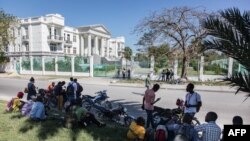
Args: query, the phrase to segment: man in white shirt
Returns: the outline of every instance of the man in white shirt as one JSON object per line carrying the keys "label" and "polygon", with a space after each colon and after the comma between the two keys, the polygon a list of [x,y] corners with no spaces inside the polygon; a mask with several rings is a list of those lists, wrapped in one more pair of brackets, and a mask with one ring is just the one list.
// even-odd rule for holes
{"label": "man in white shirt", "polygon": [[194,91],[194,84],[190,83],[189,83],[186,88],[186,90],[188,93],[186,94],[185,101],[185,108],[184,112],[185,114],[187,113],[193,116],[194,118],[195,113],[199,112],[199,110],[202,105],[201,98],[199,94],[195,92]]}

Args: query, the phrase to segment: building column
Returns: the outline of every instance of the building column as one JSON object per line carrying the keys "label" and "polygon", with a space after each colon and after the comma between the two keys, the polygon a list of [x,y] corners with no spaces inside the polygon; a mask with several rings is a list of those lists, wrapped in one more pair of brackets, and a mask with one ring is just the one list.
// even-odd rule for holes
{"label": "building column", "polygon": [[95,36],[95,54],[99,55],[97,54],[99,54],[98,47],[98,38],[99,37]]}
{"label": "building column", "polygon": [[80,55],[83,56],[84,54],[84,40],[83,36],[80,36],[80,43],[81,41],[80,47],[80,51],[81,51]]}
{"label": "building column", "polygon": [[233,68],[233,58],[229,57],[228,60],[228,77],[231,77],[232,76]]}
{"label": "building column", "polygon": [[150,71],[153,72],[154,72],[154,62],[155,64],[154,56],[151,56],[150,59]]}
{"label": "building column", "polygon": [[109,44],[110,46],[109,41],[107,38],[106,41],[107,53],[106,55],[109,59],[110,55],[109,50]]}
{"label": "building column", "polygon": [[28,37],[29,41],[29,52],[33,51],[33,44],[32,46],[33,41],[31,40],[33,40],[32,35],[33,37],[32,31],[32,27],[30,24],[28,27],[28,35],[29,39]]}
{"label": "building column", "polygon": [[93,78],[93,70],[94,68],[93,67],[94,63],[93,56],[89,56],[90,64],[89,62],[90,68],[89,72],[90,71],[89,73],[91,74],[89,74],[91,78],[92,76]]}
{"label": "building column", "polygon": [[61,34],[59,38],[62,38],[60,40],[62,41],[61,46],[64,53],[64,29],[62,27],[61,32]]}
{"label": "building column", "polygon": [[20,67],[19,65],[20,70],[20,74],[22,74],[22,57],[20,57],[19,59]]}
{"label": "building column", "polygon": [[104,38],[101,38],[101,48],[100,53],[101,51],[101,57],[104,57],[104,49],[105,51],[104,46]]}
{"label": "building column", "polygon": [[30,56],[30,62],[31,74],[33,74],[33,56]]}
{"label": "building column", "polygon": [[55,59],[55,75],[58,75],[58,62],[57,64],[58,60],[58,56],[56,56]]}
{"label": "building column", "polygon": [[200,64],[199,67],[200,65],[199,72],[199,81],[204,81],[203,73],[204,69],[203,70],[204,64],[204,56],[201,56],[200,60]]}
{"label": "building column", "polygon": [[118,44],[116,40],[115,47],[115,57],[118,57]]}
{"label": "building column", "polygon": [[91,42],[91,35],[89,33],[88,38],[88,56],[91,56],[92,53],[91,52],[92,45]]}
{"label": "building column", "polygon": [[54,29],[55,29],[54,26],[51,26],[51,36],[50,34],[51,39],[55,39],[55,37],[54,34],[55,36]]}
{"label": "building column", "polygon": [[42,58],[42,74],[45,75],[45,59],[43,55]]}
{"label": "building column", "polygon": [[178,58],[176,54],[174,62],[174,79],[177,79],[178,75],[177,76],[178,70]]}
{"label": "building column", "polygon": [[71,76],[74,76],[74,70],[75,72],[74,65],[74,56],[72,56],[71,59]]}

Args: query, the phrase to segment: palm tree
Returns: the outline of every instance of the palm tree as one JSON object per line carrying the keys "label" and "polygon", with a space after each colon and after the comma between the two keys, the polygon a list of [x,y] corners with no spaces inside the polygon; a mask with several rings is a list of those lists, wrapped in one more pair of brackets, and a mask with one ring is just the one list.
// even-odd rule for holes
{"label": "palm tree", "polygon": [[237,86],[238,88],[236,95],[240,91],[248,92],[247,99],[250,95],[250,58],[249,53],[250,55],[250,11],[244,11],[243,13],[237,8],[230,8],[223,11],[219,11],[219,15],[209,17],[204,21],[203,25],[208,31],[208,36],[204,42],[205,49],[214,49],[222,52],[236,60],[246,68],[246,72],[239,72],[234,74],[230,77],[225,79],[232,86]]}

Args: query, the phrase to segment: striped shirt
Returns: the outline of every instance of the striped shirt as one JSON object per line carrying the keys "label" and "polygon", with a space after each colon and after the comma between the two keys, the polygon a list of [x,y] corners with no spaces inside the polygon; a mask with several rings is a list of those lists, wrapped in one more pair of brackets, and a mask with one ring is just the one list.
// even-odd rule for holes
{"label": "striped shirt", "polygon": [[211,121],[205,124],[203,124],[196,126],[195,125],[195,130],[199,131],[197,132],[202,132],[202,141],[219,141],[220,139],[221,132],[221,128],[213,121]]}

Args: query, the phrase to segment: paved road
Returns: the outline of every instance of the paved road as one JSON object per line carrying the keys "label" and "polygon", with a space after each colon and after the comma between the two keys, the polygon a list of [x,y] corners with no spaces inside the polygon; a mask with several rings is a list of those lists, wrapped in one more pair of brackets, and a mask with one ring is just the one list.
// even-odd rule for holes
{"label": "paved road", "polygon": [[[219,92],[207,92],[203,91],[201,92],[197,91],[202,95],[201,96],[203,103],[201,110],[197,115],[197,116],[201,122],[205,122],[204,121],[205,114],[209,111],[214,111],[218,113],[218,122],[221,127],[225,124],[230,124],[233,116],[238,115],[242,116],[245,124],[250,124],[250,99],[243,102],[245,98],[245,94],[241,94],[235,95],[233,93]],[[141,104],[142,96],[145,90],[144,88],[126,87],[122,87],[112,86],[101,84],[103,85],[96,85],[90,84],[86,81],[82,82],[84,89],[84,94],[94,95],[94,92],[105,89],[108,90],[108,94],[111,100],[115,103],[121,103],[125,105],[128,109],[129,113],[135,116],[141,115],[145,116],[145,112],[140,109]],[[28,80],[18,79],[0,78],[0,99],[7,99],[11,97],[15,96],[18,91],[22,91],[27,84]],[[161,100],[155,105],[159,106],[171,108],[175,108],[175,102],[177,98],[185,98],[185,90],[176,90],[160,89],[157,93],[157,97],[161,97]],[[40,88],[46,88],[49,83],[49,80],[36,80],[36,86]]]}

